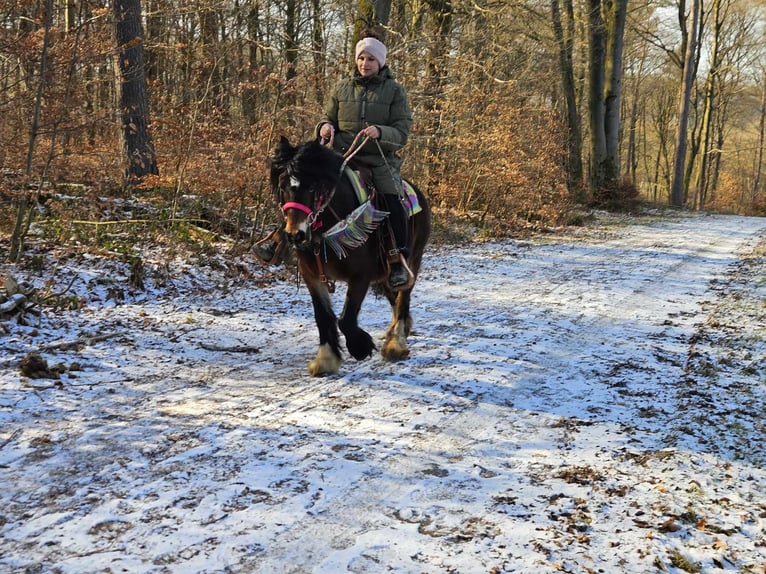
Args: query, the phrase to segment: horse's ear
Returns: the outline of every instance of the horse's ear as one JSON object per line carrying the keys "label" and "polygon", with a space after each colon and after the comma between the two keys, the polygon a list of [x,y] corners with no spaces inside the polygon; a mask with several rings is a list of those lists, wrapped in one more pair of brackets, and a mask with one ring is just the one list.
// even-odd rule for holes
{"label": "horse's ear", "polygon": [[282,135],[272,158],[272,165],[276,164],[277,165],[287,162],[293,157],[295,150],[286,137]]}

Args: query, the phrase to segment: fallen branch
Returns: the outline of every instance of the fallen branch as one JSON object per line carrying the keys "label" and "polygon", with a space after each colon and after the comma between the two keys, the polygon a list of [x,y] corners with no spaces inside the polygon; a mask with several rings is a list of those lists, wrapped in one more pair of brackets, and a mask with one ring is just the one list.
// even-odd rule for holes
{"label": "fallen branch", "polygon": [[67,350],[78,347],[88,345],[111,338],[120,334],[119,332],[112,332],[99,335],[95,335],[90,337],[84,337],[73,340],[54,343],[41,347],[35,352],[39,353],[57,350]]}
{"label": "fallen branch", "polygon": [[17,293],[8,297],[8,300],[0,304],[0,315],[11,314],[24,309],[28,298],[23,293]]}
{"label": "fallen branch", "polygon": [[202,342],[201,345],[202,348],[209,351],[222,352],[249,353],[257,353],[261,350],[257,347],[245,345],[237,346],[230,346],[230,347],[211,344]]}
{"label": "fallen branch", "polygon": [[24,432],[20,429],[16,429],[10,436],[1,443],[0,444],[0,449],[4,448],[7,445],[13,441]]}

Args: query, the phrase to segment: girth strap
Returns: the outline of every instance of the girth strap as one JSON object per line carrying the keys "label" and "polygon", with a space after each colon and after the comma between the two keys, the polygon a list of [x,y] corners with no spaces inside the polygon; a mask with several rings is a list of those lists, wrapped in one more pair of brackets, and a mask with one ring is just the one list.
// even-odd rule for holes
{"label": "girth strap", "polygon": [[317,265],[319,280],[324,283],[329,293],[335,293],[335,281],[329,278],[325,275],[324,268],[324,263],[320,254],[319,250],[315,250],[315,256]]}

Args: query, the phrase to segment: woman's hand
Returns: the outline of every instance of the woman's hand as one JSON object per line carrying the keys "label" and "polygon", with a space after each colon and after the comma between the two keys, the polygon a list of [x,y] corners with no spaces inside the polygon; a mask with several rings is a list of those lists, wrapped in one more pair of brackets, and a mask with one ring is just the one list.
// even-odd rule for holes
{"label": "woman's hand", "polygon": [[335,131],[333,125],[330,123],[324,123],[320,128],[319,134],[322,139],[328,141],[332,139]]}
{"label": "woman's hand", "polygon": [[381,137],[381,133],[378,127],[373,125],[374,126],[369,126],[363,129],[361,133],[368,137],[372,139],[377,139]]}

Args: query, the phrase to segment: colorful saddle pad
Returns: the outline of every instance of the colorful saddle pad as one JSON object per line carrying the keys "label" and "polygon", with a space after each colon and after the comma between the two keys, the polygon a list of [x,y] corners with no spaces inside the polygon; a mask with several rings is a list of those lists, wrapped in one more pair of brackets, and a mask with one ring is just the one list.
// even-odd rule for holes
{"label": "colorful saddle pad", "polygon": [[[409,217],[422,211],[422,207],[420,206],[416,192],[410,183],[402,179],[405,193],[404,203],[407,208]],[[367,189],[358,172],[346,166],[345,172],[354,189],[361,204],[368,200],[368,196]]]}

